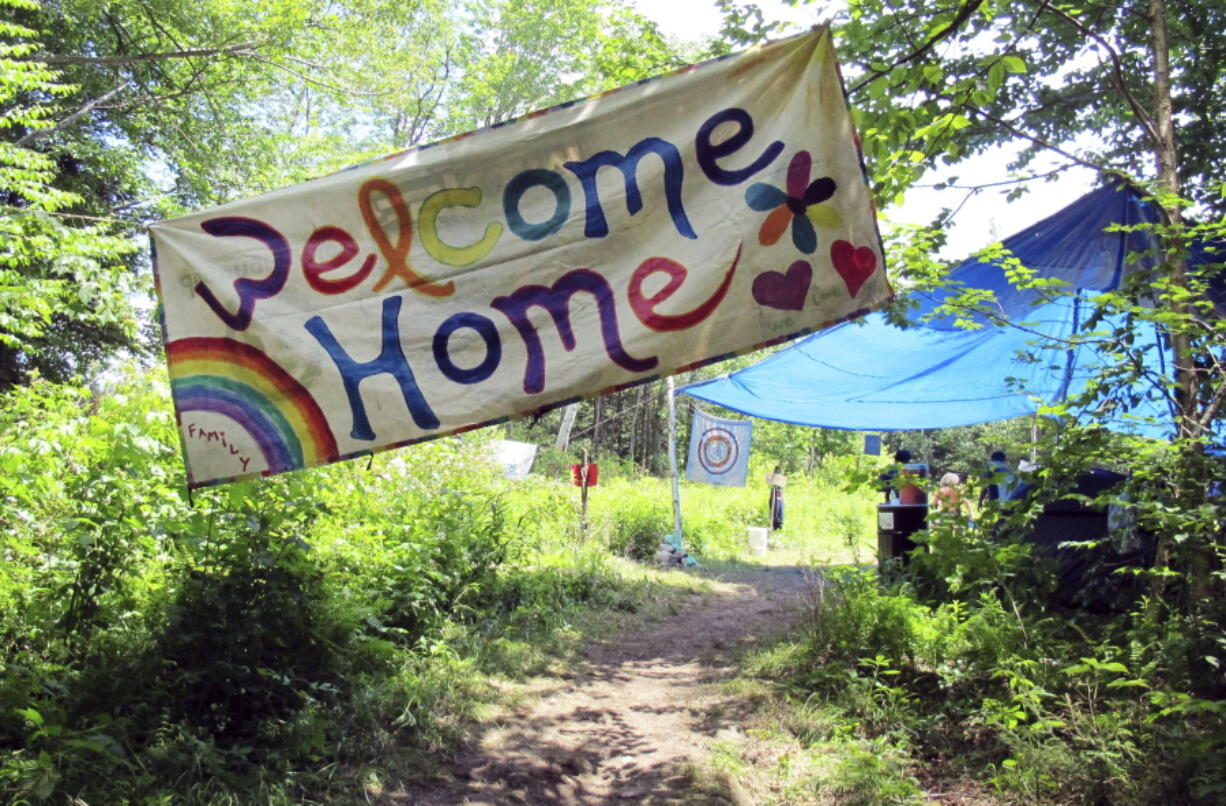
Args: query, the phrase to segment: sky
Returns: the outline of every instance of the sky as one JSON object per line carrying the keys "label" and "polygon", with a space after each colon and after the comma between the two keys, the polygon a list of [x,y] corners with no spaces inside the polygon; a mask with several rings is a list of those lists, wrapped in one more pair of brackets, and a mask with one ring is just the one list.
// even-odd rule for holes
{"label": "sky", "polygon": [[[889,219],[882,222],[883,229],[888,227],[891,220],[906,224],[928,224],[941,208],[960,209],[941,257],[953,260],[968,257],[975,251],[1013,234],[1048,216],[1094,187],[1095,179],[1087,169],[1075,169],[1064,173],[1056,183],[1034,182],[1027,193],[1012,202],[1005,198],[1011,186],[981,191],[967,202],[966,191],[955,188],[939,190],[921,186],[910,191],[901,207],[891,207],[885,212]],[[720,26],[720,14],[713,0],[630,0],[640,13],[656,22],[667,36],[688,42],[716,35]],[[932,185],[952,175],[960,176],[962,184],[983,184],[1007,179],[1008,152],[998,151],[968,160],[949,170],[933,171],[921,184]],[[758,0],[766,21],[786,20],[797,25],[796,32],[829,18],[832,2],[818,2],[795,9],[778,0]]]}

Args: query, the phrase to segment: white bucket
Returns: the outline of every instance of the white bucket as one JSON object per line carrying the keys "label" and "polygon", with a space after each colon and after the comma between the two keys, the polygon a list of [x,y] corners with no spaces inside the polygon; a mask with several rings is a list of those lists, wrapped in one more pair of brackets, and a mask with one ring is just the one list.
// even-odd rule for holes
{"label": "white bucket", "polygon": [[748,541],[751,551],[755,554],[760,556],[767,554],[768,538],[768,529],[764,527],[748,527]]}

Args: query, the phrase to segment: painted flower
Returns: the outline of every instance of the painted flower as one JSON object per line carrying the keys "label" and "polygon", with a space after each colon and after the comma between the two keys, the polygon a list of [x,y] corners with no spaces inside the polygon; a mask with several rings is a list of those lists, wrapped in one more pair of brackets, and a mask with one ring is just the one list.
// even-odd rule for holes
{"label": "painted flower", "polygon": [[802,149],[794,155],[788,167],[786,192],[766,183],[756,183],[746,190],[746,202],[751,209],[770,212],[760,228],[759,241],[764,246],[774,245],[791,223],[793,244],[803,253],[812,254],[817,249],[817,237],[814,225],[830,228],[842,227],[842,220],[837,210],[823,203],[833,195],[837,185],[830,177],[821,177],[809,183],[812,164],[810,153]]}

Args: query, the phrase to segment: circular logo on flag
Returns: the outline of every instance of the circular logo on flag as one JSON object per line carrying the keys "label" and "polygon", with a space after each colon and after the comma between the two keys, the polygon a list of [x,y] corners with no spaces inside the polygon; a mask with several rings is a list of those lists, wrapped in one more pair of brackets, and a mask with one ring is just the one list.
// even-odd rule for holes
{"label": "circular logo on flag", "polygon": [[735,466],[737,461],[739,450],[735,437],[729,430],[721,427],[712,427],[701,433],[697,450],[697,456],[700,464],[707,473],[713,475],[719,475],[727,472]]}

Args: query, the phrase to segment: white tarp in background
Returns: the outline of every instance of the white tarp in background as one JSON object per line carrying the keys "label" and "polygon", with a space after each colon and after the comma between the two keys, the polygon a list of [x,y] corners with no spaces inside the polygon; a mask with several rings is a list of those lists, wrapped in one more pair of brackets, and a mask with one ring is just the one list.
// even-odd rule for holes
{"label": "white tarp in background", "polygon": [[494,460],[504,468],[504,477],[512,479],[522,479],[527,477],[530,472],[537,450],[536,444],[505,440],[493,440],[490,444],[490,450]]}
{"label": "white tarp in background", "polygon": [[152,234],[172,388],[191,486],[327,463],[497,422],[679,371],[792,337],[879,307],[889,297],[880,243],[828,30],[820,29],[729,57],[323,178],[155,225]]}
{"label": "white tarp in background", "polygon": [[724,486],[745,487],[752,434],[752,421],[718,418],[696,410],[693,415],[686,471],[686,478],[692,481]]}

